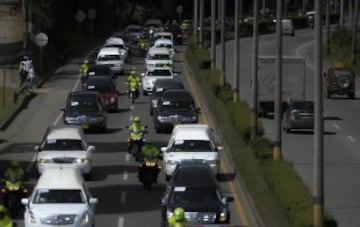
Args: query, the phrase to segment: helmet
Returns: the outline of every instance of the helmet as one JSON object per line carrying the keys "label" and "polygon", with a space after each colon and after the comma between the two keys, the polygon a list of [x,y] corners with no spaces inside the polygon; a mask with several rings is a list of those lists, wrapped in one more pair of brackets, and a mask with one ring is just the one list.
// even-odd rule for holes
{"label": "helmet", "polygon": [[18,167],[19,166],[19,162],[14,160],[12,162],[11,160],[10,166],[13,167]]}
{"label": "helmet", "polygon": [[183,221],[185,218],[185,212],[183,208],[179,207],[177,208],[175,208],[174,211],[174,216],[177,222],[178,221]]}
{"label": "helmet", "polygon": [[88,59],[85,59],[84,62],[86,64],[90,63],[89,62]]}
{"label": "helmet", "polygon": [[0,204],[0,212],[6,212],[6,207],[4,205]]}
{"label": "helmet", "polygon": [[131,70],[130,73],[130,75],[135,75],[136,74],[135,70]]}
{"label": "helmet", "polygon": [[133,120],[135,122],[140,122],[141,120],[139,116],[135,116]]}

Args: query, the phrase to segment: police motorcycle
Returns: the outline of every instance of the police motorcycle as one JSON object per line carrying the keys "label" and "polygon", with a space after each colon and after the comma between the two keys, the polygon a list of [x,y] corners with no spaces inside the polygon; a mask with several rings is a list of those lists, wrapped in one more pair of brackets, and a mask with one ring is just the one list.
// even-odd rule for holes
{"label": "police motorcycle", "polygon": [[23,212],[24,208],[21,202],[22,197],[23,198],[28,197],[28,191],[26,187],[23,184],[22,180],[18,178],[17,174],[11,174],[9,178],[5,179],[5,185],[1,190],[1,192],[4,204],[8,209],[8,211],[11,217],[16,217],[22,215],[22,210]]}
{"label": "police motorcycle", "polygon": [[129,126],[127,126],[128,132],[130,135],[129,139],[128,140],[128,153],[133,155],[132,156],[136,159],[134,160],[139,161],[140,159],[140,152],[142,147],[145,143],[146,142],[145,137],[145,133],[147,133],[147,126],[145,126],[145,130],[136,129],[131,132],[130,131]]}
{"label": "police motorcycle", "polygon": [[129,96],[129,97],[131,100],[132,104],[134,104],[136,99],[138,98],[139,94],[138,85],[134,83],[136,82],[130,82],[128,90]]}
{"label": "police motorcycle", "polygon": [[143,158],[143,160],[140,160],[140,162],[138,166],[138,176],[140,183],[141,181],[145,190],[151,190],[152,188],[152,184],[157,183],[158,174],[159,174],[161,168],[157,163],[157,158],[155,157],[151,157],[150,155],[148,156]]}

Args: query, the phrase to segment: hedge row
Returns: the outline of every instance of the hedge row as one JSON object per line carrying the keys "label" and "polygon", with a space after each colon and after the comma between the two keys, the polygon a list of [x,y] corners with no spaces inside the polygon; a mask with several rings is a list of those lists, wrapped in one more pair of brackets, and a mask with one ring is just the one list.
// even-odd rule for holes
{"label": "hedge row", "polygon": [[[259,136],[253,140],[250,140],[250,110],[248,104],[243,101],[236,103],[232,101],[233,94],[230,85],[219,87],[220,74],[219,70],[203,69],[203,61],[208,61],[208,50],[199,47],[190,41],[187,48],[186,53],[187,60],[195,73],[197,82],[206,100],[210,110],[213,115],[221,135],[223,141],[231,155],[234,164],[253,200],[265,226],[270,227],[286,226],[297,227],[312,226],[313,221],[312,216],[312,197],[309,191],[295,171],[291,163],[284,161],[272,162],[272,142],[261,136],[263,131],[261,124],[259,124]],[[331,217],[327,215],[326,222],[326,226],[332,227],[337,226],[336,221]]]}

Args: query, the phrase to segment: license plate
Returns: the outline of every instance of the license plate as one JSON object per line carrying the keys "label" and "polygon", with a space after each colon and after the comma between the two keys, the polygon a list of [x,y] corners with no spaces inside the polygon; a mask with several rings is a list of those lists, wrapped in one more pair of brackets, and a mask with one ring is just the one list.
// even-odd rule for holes
{"label": "license plate", "polygon": [[90,128],[89,127],[89,125],[87,124],[83,124],[82,123],[81,128],[86,129]]}

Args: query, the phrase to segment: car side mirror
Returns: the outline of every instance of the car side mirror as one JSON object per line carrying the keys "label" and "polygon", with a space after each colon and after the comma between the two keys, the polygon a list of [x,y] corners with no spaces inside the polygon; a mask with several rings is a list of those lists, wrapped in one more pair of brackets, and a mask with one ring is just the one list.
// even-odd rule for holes
{"label": "car side mirror", "polygon": [[87,150],[90,152],[95,152],[96,148],[95,146],[91,145],[87,147],[89,148]]}
{"label": "car side mirror", "polygon": [[98,199],[96,198],[90,198],[89,200],[89,204],[97,204],[98,203]]}
{"label": "car side mirror", "polygon": [[161,147],[161,149],[160,149],[162,153],[165,153],[167,149],[167,147]]}
{"label": "car side mirror", "polygon": [[29,199],[27,198],[22,198],[21,201],[22,204],[26,206],[27,205],[29,204]]}

